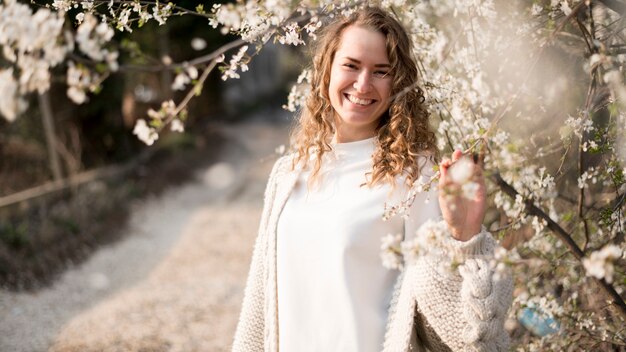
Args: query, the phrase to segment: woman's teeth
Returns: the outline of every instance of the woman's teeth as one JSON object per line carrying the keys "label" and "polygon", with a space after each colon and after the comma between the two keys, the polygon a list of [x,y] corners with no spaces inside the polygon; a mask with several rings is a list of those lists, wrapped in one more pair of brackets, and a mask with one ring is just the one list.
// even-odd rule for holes
{"label": "woman's teeth", "polygon": [[371,104],[374,101],[371,99],[361,99],[353,96],[349,94],[346,94],[348,100],[353,103],[360,105],[364,105],[363,106]]}

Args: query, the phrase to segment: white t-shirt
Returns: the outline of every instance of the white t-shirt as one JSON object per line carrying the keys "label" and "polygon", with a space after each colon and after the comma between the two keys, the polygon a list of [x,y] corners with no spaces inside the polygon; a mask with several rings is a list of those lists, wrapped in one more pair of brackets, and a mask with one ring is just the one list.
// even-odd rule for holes
{"label": "white t-shirt", "polygon": [[280,352],[319,352],[356,352],[381,351],[391,296],[398,272],[383,267],[380,257],[382,237],[390,233],[412,236],[419,225],[428,218],[440,216],[436,198],[427,194],[420,195],[413,204],[408,220],[397,216],[386,221],[382,219],[385,203],[396,204],[405,197],[407,189],[400,181],[392,193],[389,185],[370,187],[363,185],[366,181],[365,174],[372,169],[372,156],[376,141],[375,137],[362,141],[334,144],[333,151],[325,154],[319,182],[309,190],[307,183],[310,172],[302,172],[280,216],[277,232],[277,264],[279,347]]}

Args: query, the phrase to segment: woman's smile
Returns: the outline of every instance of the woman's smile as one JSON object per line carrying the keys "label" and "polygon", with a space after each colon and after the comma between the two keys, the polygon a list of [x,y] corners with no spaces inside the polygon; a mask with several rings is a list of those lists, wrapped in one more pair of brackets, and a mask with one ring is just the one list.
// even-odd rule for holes
{"label": "woman's smile", "polygon": [[374,99],[360,98],[348,93],[344,93],[345,98],[355,105],[359,107],[365,107],[370,105],[376,102]]}

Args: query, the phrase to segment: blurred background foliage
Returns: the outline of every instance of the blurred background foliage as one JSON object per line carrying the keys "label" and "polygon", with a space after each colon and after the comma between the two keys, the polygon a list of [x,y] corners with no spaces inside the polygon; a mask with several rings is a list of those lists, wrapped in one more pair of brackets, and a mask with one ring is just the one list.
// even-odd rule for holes
{"label": "blurred background foliage", "polygon": [[[148,108],[158,109],[161,102],[168,99],[181,100],[186,91],[172,91],[171,84],[176,73],[158,69],[165,62],[183,62],[209,53],[235,38],[210,27],[206,18],[198,16],[171,17],[165,26],[160,26],[153,20],[131,33],[116,31],[114,41],[120,45],[120,70],[104,81],[100,92],[90,95],[87,104],[75,105],[66,96],[65,67],[58,67],[50,92],[57,140],[57,151],[62,161],[64,177],[86,170],[127,161],[146,147],[131,133],[136,119],[145,118]],[[194,134],[201,133],[207,121],[236,121],[263,104],[272,104],[279,107],[285,102],[290,82],[301,67],[296,67],[298,52],[289,48],[268,45],[255,60],[270,67],[264,72],[252,69],[239,81],[223,82],[216,71],[210,75],[200,95],[190,102],[185,137],[176,137],[177,143],[194,144]],[[12,123],[0,119],[0,198],[53,179],[49,168],[41,113],[36,96],[30,96],[30,108],[21,117]],[[206,10],[210,8],[216,1],[175,1],[176,5],[190,9],[202,4]],[[207,46],[201,50],[194,50],[190,44],[193,38],[204,40]],[[37,1],[33,8],[49,2]],[[67,20],[65,26],[76,25]],[[65,19],[73,18],[71,12]]]}
{"label": "blurred background foliage", "polygon": [[[176,72],[161,69],[164,64],[188,61],[207,54],[236,38],[210,27],[207,18],[200,16],[173,16],[162,27],[152,20],[131,33],[116,31],[113,42],[120,47],[120,69],[105,80],[100,91],[90,95],[86,104],[76,105],[68,98],[65,72],[68,68],[61,65],[54,70],[51,88],[44,98],[50,100],[56,140],[55,153],[60,157],[61,179],[55,182],[68,185],[74,176],[113,167],[120,172],[107,173],[90,181],[22,201],[0,206],[0,285],[12,289],[32,289],[47,283],[70,263],[82,260],[100,245],[116,240],[115,230],[125,223],[131,201],[139,197],[159,193],[169,186],[189,180],[194,170],[214,160],[226,138],[213,126],[239,122],[251,116],[285,124],[284,114],[272,114],[285,103],[290,86],[301,69],[301,52],[293,48],[267,44],[250,65],[250,71],[242,74],[239,80],[222,81],[217,70],[209,76],[200,94],[189,103],[184,133],[163,131],[156,145],[148,147],[132,133],[136,120],[145,118],[148,108],[158,110],[163,100],[181,101],[188,90],[175,91],[171,88]],[[18,193],[40,188],[55,181],[45,135],[40,97],[30,95],[28,110],[12,123],[0,118],[0,203]],[[176,5],[193,10],[200,5],[209,10],[215,1],[175,1]],[[65,27],[76,29],[77,25],[71,21],[78,9],[72,9],[66,17]],[[32,9],[48,5],[51,1],[31,1]],[[195,39],[207,44],[201,49],[193,48],[191,42]],[[73,61],[89,63],[74,54]]]}

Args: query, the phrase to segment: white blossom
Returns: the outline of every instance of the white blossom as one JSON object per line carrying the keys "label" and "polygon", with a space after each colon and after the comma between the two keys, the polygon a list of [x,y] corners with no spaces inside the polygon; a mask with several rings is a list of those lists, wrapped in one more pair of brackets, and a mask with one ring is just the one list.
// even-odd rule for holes
{"label": "white blossom", "polygon": [[401,248],[401,244],[403,237],[401,234],[388,234],[381,238],[381,259],[384,267],[390,269],[401,270],[403,267],[403,260]]}
{"label": "white blossom", "polygon": [[568,16],[571,14],[572,10],[569,5],[567,1],[561,1],[560,4],[560,8],[563,13],[567,16]]}
{"label": "white blossom", "polygon": [[185,70],[190,79],[194,80],[198,78],[198,71],[196,67],[194,66],[187,66]]}
{"label": "white blossom", "polygon": [[234,78],[237,79],[241,77],[236,71],[239,66],[244,73],[248,68],[246,64],[241,62],[249,46],[243,45],[239,50],[231,59],[228,66],[222,75],[222,80],[226,80],[230,78]]}
{"label": "white blossom", "polygon": [[279,155],[284,155],[286,148],[284,144],[281,144],[281,145],[275,148],[275,153]]}
{"label": "white blossom", "polygon": [[164,25],[166,22],[168,17],[171,15],[172,5],[173,4],[169,3],[165,6],[161,6],[157,3],[152,9],[152,18],[154,18],[159,24],[160,25]]}
{"label": "white blossom", "polygon": [[469,181],[472,177],[474,169],[473,162],[469,158],[463,157],[456,161],[448,170],[450,178],[453,182],[460,185],[464,184]]}
{"label": "white blossom", "polygon": [[106,62],[111,70],[114,71],[118,69],[117,59],[119,54],[115,51],[111,51],[104,47],[112,38],[114,34],[113,30],[107,23],[103,22],[98,23],[96,17],[91,14],[86,14],[84,20],[77,30],[76,35],[76,41],[80,50],[87,56],[96,61]]}
{"label": "white blossom", "polygon": [[117,19],[118,21],[118,29],[123,32],[125,30],[132,33],[132,29],[129,25],[129,21],[132,9],[128,8],[125,8],[127,9],[122,10]]}
{"label": "white blossom", "polygon": [[475,182],[467,182],[463,184],[462,183],[461,189],[463,197],[467,199],[472,200],[476,199],[480,186]]}
{"label": "white blossom", "polygon": [[26,107],[26,103],[22,99],[18,98],[18,85],[13,76],[13,70],[10,68],[6,70],[0,69],[0,93],[0,112],[5,118],[7,120],[11,122],[15,120],[18,114],[24,111]]}
{"label": "white blossom", "polygon": [[296,84],[292,86],[290,92],[288,96],[288,103],[285,105],[283,105],[283,109],[294,112],[299,108],[305,106],[307,96],[310,94],[310,83],[312,72],[309,70],[303,70],[298,77]]}
{"label": "white blossom", "polygon": [[194,50],[199,51],[204,50],[207,46],[207,45],[206,41],[202,38],[201,38],[196,37],[191,40],[191,46]]}
{"label": "white blossom", "polygon": [[142,119],[138,119],[133,130],[133,134],[137,135],[138,138],[143,142],[148,145],[152,145],[158,138],[158,134],[155,129],[147,125],[146,121]]}
{"label": "white blossom", "polygon": [[180,72],[182,73],[177,74],[171,86],[172,90],[183,90],[187,84],[191,82],[191,81],[190,77],[184,72]]}
{"label": "white blossom", "polygon": [[96,83],[99,79],[98,75],[90,71],[86,68],[82,66],[76,66],[73,62],[69,62],[67,71],[66,82],[68,86],[67,95],[75,104],[84,104],[87,100],[87,91],[95,91],[97,87]]}
{"label": "white blossom", "polygon": [[592,252],[589,257],[583,259],[583,265],[586,271],[586,275],[600,279],[604,279],[609,283],[613,282],[613,278],[615,270],[614,267],[614,262],[622,256],[622,250],[616,245],[611,244],[605,246],[600,250]]}
{"label": "white blossom", "polygon": [[70,0],[54,0],[52,4],[52,7],[58,10],[66,12],[67,11],[71,9],[72,5],[72,1]]}
{"label": "white blossom", "polygon": [[171,123],[171,127],[170,125],[171,131],[177,132],[181,132],[180,133],[184,132],[184,126],[182,122],[178,119],[174,119]]}
{"label": "white blossom", "polygon": [[402,246],[402,252],[407,263],[411,263],[418,259],[419,256],[426,256],[426,255],[438,258],[447,257],[449,254],[446,244],[446,240],[451,237],[447,222],[430,219],[421,225],[414,237],[405,241]]}
{"label": "white blossom", "polygon": [[45,8],[40,8],[34,14],[29,6],[13,1],[5,1],[0,7],[0,44],[3,54],[14,66],[13,74],[18,77],[19,95],[35,91],[41,93],[48,89],[50,84],[50,69],[63,61],[67,52],[67,48],[64,44],[62,34],[64,18],[62,13],[57,13]]}
{"label": "white blossom", "polygon": [[297,30],[297,23],[293,22],[288,25],[284,27],[285,33],[283,36],[279,37],[279,41],[281,44],[298,46],[299,45],[304,44],[304,42],[301,38],[299,33]]}

